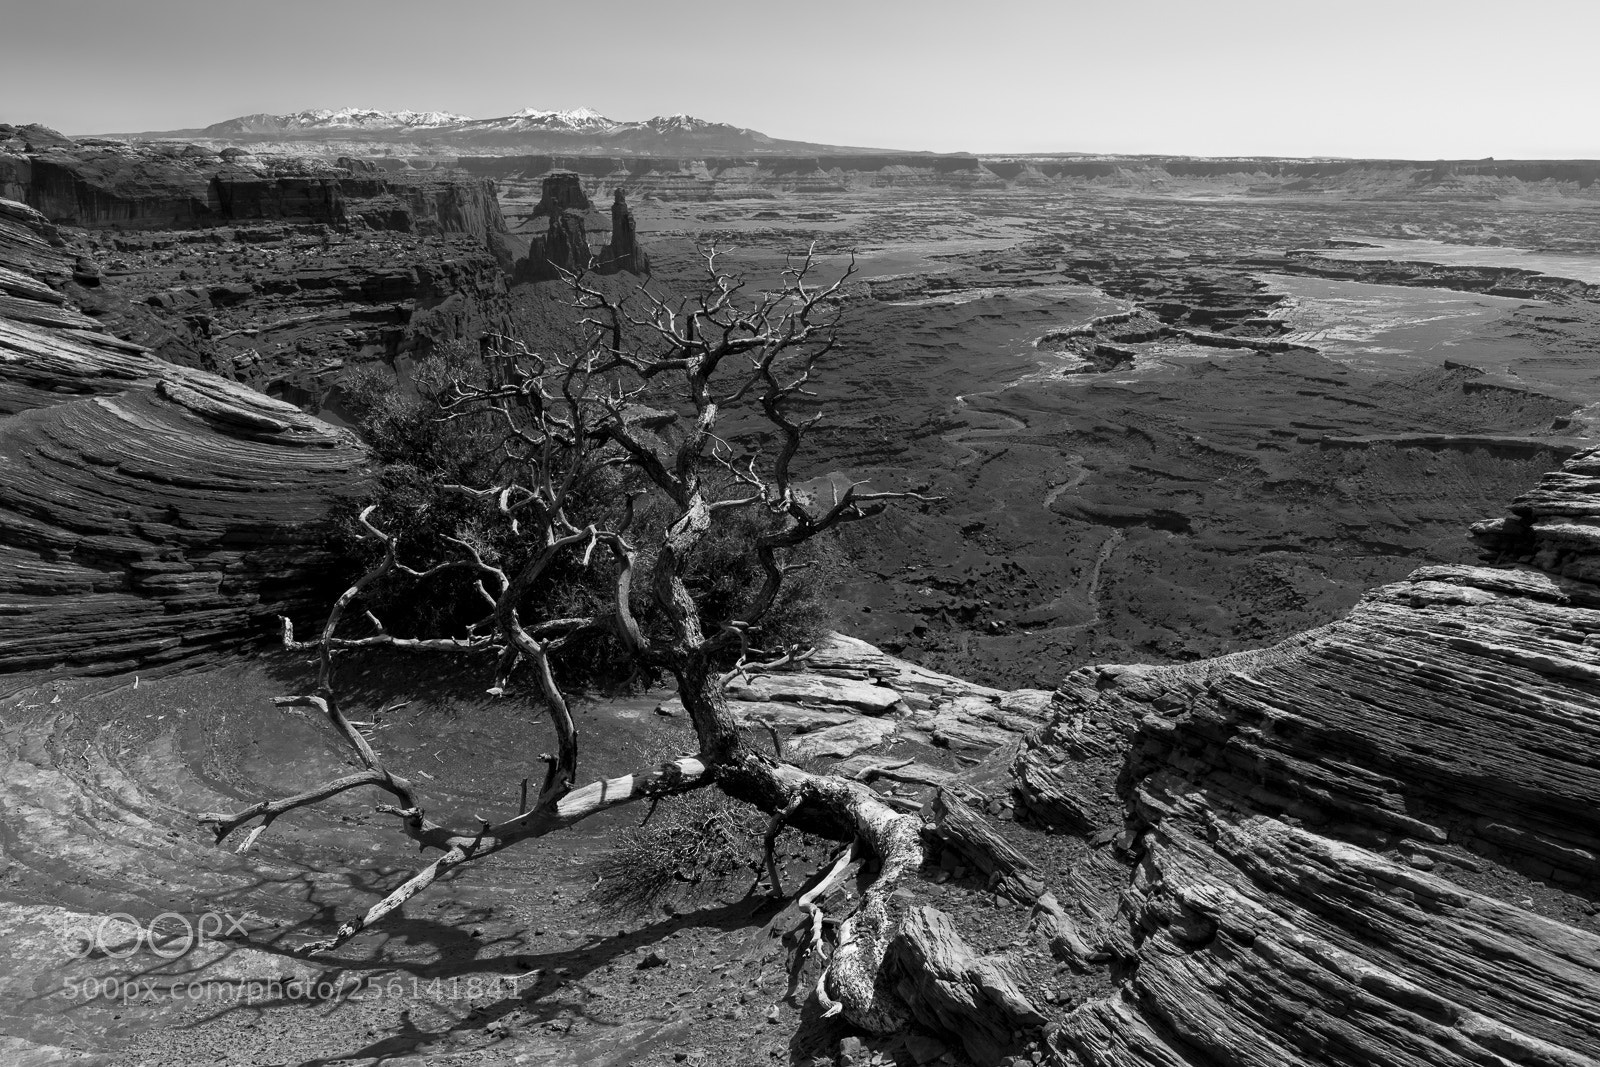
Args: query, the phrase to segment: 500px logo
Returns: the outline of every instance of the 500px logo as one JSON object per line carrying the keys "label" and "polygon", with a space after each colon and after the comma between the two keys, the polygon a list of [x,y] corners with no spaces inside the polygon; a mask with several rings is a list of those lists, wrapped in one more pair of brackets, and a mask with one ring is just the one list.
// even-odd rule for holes
{"label": "500px logo", "polygon": [[129,913],[113,913],[101,917],[98,922],[68,929],[62,932],[62,944],[70,958],[80,960],[95,958],[125,959],[133,956],[143,948],[162,959],[176,959],[208,941],[226,940],[250,933],[245,922],[258,917],[249,912],[237,916],[231,913],[206,912],[192,918],[178,912],[164,912],[144,922]]}

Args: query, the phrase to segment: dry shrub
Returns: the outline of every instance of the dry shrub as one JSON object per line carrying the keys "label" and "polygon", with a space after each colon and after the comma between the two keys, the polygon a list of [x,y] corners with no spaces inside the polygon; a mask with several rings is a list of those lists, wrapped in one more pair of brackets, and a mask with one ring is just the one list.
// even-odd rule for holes
{"label": "dry shrub", "polygon": [[761,838],[766,825],[758,810],[731,800],[715,789],[705,789],[683,796],[663,800],[649,818],[640,825],[618,834],[613,844],[591,869],[595,879],[586,894],[588,901],[607,910],[633,915],[645,914],[658,906],[705,900],[728,890],[738,881],[751,878],[760,861]]}

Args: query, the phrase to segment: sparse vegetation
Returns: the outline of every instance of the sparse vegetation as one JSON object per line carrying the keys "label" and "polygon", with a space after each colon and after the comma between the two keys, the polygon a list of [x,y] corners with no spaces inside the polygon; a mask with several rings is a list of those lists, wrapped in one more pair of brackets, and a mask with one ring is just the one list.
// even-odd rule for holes
{"label": "sparse vegetation", "polygon": [[600,907],[623,914],[638,915],[683,899],[698,900],[717,890],[726,889],[741,878],[748,883],[760,868],[759,838],[765,826],[756,809],[732,801],[719,792],[702,791],[682,797],[663,799],[643,823],[618,834],[593,868],[594,879],[586,898]]}
{"label": "sparse vegetation", "polygon": [[[493,502],[458,491],[460,486],[486,485],[507,474],[503,424],[489,410],[453,410],[449,399],[457,389],[491,389],[495,369],[473,344],[455,342],[441,347],[418,367],[410,391],[384,365],[368,364],[349,369],[339,383],[343,405],[381,462],[372,498],[375,521],[403,545],[407,563],[422,571],[451,559],[465,541],[511,570],[526,564],[530,546],[496,518]],[[737,510],[710,531],[687,563],[683,578],[693,598],[710,615],[731,618],[758,595],[766,576],[749,547],[776,526],[772,516]],[[817,539],[795,547],[791,573],[751,633],[758,647],[781,649],[816,642],[834,623],[821,577],[836,570],[839,549],[830,539]],[[474,579],[464,571],[436,574],[424,591],[402,574],[365,594],[371,608],[392,629],[419,637],[440,638],[456,632],[482,614]],[[533,618],[560,618],[597,612],[614,592],[615,574],[562,557],[552,560],[524,601]],[[610,632],[581,634],[552,657],[552,667],[566,686],[614,685],[642,676]],[[578,525],[615,523],[642,481],[613,465],[586,469],[571,488],[566,506]],[[376,563],[383,551],[357,520],[363,505],[341,500],[330,517],[329,544],[352,578]],[[639,504],[632,527],[657,537],[673,516],[658,497]],[[642,592],[633,597],[633,611],[647,631],[664,632],[655,601]],[[738,489],[714,463],[705,462],[705,477],[721,497]],[[731,649],[719,662],[732,665]]]}
{"label": "sparse vegetation", "polygon": [[[784,271],[777,288],[749,295],[710,249],[700,292],[673,302],[643,286],[620,300],[574,276],[570,287],[585,341],[575,352],[538,353],[507,344],[477,358],[457,350],[422,368],[416,400],[395,396],[367,377],[352,382],[352,408],[391,465],[378,499],[352,520],[371,563],[334,605],[319,635],[300,642],[286,621],[285,643],[318,656],[316,691],[279,700],[323,712],[365,769],[297,795],[205,817],[220,842],[249,824],[245,849],[279,816],[353,788],[376,786],[396,799],[378,808],[436,859],[310,951],[332,950],[382,919],[450,870],[622,804],[673,797],[714,786],[730,801],[767,814],[765,869],[777,889],[773,844],[785,825],[846,843],[815,895],[858,859],[873,873],[816,989],[826,1006],[865,1027],[895,1029],[904,1011],[880,1001],[877,976],[901,916],[889,901],[902,876],[922,863],[921,820],[892,807],[863,782],[806,769],[748,745],[725,691],[735,670],[787,661],[796,650],[775,647],[773,619],[799,629],[816,617],[794,580],[817,567],[813,546],[832,530],[917,494],[846,486],[825,502],[811,500],[794,468],[808,432],[821,419],[808,386],[836,348],[841,289],[854,267],[830,285],[815,284],[812,256]],[[374,647],[493,656],[490,694],[507,694],[519,678],[532,678],[557,744],[544,761],[543,783],[509,820],[456,829],[428,819],[417,786],[390,770],[339,704],[335,653]],[[578,785],[579,740],[563,677],[596,646],[615,649],[618,663],[674,679],[699,751],[622,777]],[[634,899],[644,903],[664,878],[724,873],[739,863],[753,824],[715,806],[632,840],[633,855],[648,864]],[[410,618],[445,632],[400,628],[397,619],[446,581],[448,603],[435,618]],[[724,412],[742,409],[756,429],[719,436]],[[819,906],[808,900],[816,949],[825,929]]]}

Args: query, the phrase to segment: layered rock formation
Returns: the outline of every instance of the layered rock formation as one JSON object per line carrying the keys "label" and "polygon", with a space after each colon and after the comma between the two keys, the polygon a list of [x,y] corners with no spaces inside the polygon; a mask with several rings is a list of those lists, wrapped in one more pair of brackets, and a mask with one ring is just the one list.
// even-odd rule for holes
{"label": "layered rock formation", "polygon": [[534,217],[555,217],[567,211],[588,212],[593,210],[593,205],[585,193],[579,174],[569,172],[559,172],[547,175],[542,182],[542,195],[533,212]]}
{"label": "layered rock formation", "polygon": [[598,254],[590,247],[589,228],[596,213],[579,174],[564,171],[546,175],[541,181],[541,196],[530,216],[535,219],[548,219],[545,233],[532,236],[527,257],[518,265],[516,276],[519,281],[545,281],[558,279],[564,273],[577,273],[592,269],[603,275],[625,271],[637,274],[649,273],[648,259],[638,245],[634,218],[621,188],[616,189],[611,210],[611,238]]}
{"label": "layered rock formation", "polygon": [[[1474,527],[1494,566],[1427,566],[1371,593],[1344,619],[1267,648],[1177,667],[1107,666],[1080,669],[1053,695],[968,688],[855,643],[838,640],[809,664],[810,675],[756,677],[733,692],[747,721],[804,731],[784,745],[810,758],[843,758],[834,771],[878,781],[889,795],[919,802],[946,847],[927,882],[986,889],[1029,911],[973,914],[962,896],[924,886],[904,943],[891,950],[917,1029],[964,1048],[974,1063],[1008,1063],[1038,1039],[1041,1062],[1065,1065],[1367,1065],[1504,1064],[1575,1067],[1600,1061],[1600,757],[1600,450],[1579,453],[1512,504],[1510,516]],[[954,769],[933,754],[944,748],[970,766]],[[927,944],[950,946],[949,959],[927,957]]]}
{"label": "layered rock formation", "polygon": [[40,126],[14,127],[0,123],[0,195],[31,205],[55,222],[86,228],[137,229],[190,229],[252,221],[284,221],[345,226],[358,222],[375,228],[471,234],[492,250],[502,250],[505,227],[492,182],[451,173],[384,174],[369,162],[344,158],[330,161],[291,156],[258,157],[237,148],[217,151],[190,144],[134,144],[95,139],[75,141]]}
{"label": "layered rock formation", "polygon": [[[917,1030],[964,1049],[974,1063],[1008,1063],[1038,1040],[1039,1062],[1072,1065],[1571,1065],[1600,1062],[1600,680],[1600,586],[1594,582],[1600,526],[1600,450],[1579,454],[1512,505],[1511,517],[1475,528],[1501,566],[1429,566],[1369,594],[1347,618],[1268,648],[1178,667],[1092,667],[1075,672],[1054,695],[984,690],[896,661],[860,643],[838,638],[799,674],[755,676],[732,691],[746,721],[801,731],[784,749],[807,758],[836,758],[835,772],[879,782],[888,797],[918,803],[945,846],[937,869],[927,870],[907,932],[890,954]],[[946,884],[990,891],[1031,911],[974,913]]]}
{"label": "layered rock formation", "polygon": [[[1129,876],[1114,914],[1091,914],[1069,902],[1083,859],[1051,888],[1068,907],[1041,910],[1058,955],[1081,972],[1105,969],[1113,991],[1079,1002],[1052,1031],[1052,1048],[1065,1062],[1087,1064],[1580,1064],[1600,1058],[1600,825],[1593,816],[1600,790],[1600,588],[1593,583],[1593,531],[1600,516],[1600,452],[1576,456],[1513,506],[1513,517],[1475,530],[1510,567],[1424,566],[1402,582],[1373,591],[1347,619],[1267,648],[1181,668],[1085,668],[1059,690],[1053,723],[1029,738],[1015,761],[1017,798],[1034,823],[1115,840]],[[1090,816],[1110,752],[1120,752],[1121,821]]]}
{"label": "layered rock formation", "polygon": [[987,157],[881,152],[834,152],[811,155],[757,154],[612,155],[601,152],[587,155],[514,154],[460,157],[456,162],[469,173],[505,181],[526,181],[556,169],[580,173],[590,194],[625,183],[644,194],[673,199],[702,199],[746,193],[863,191],[875,188],[1056,189],[1139,195],[1235,192],[1254,196],[1335,200],[1424,199],[1455,202],[1491,202],[1504,199],[1574,200],[1591,202],[1600,197],[1600,163],[1589,161],[1439,161],[1157,157]]}
{"label": "layered rock formation", "polygon": [[969,190],[1005,188],[1005,181],[974,157],[884,153],[798,157],[784,156],[641,156],[519,155],[459,158],[455,163],[467,173],[511,184],[530,183],[554,172],[577,174],[589,195],[599,195],[625,186],[639,195],[672,200],[708,200],[724,195],[789,193],[822,194],[881,188],[912,188],[923,186]]}
{"label": "layered rock formation", "polygon": [[41,127],[0,127],[0,193],[28,203],[57,223],[89,230],[82,243],[102,261],[116,293],[79,295],[88,312],[170,361],[211,370],[316,411],[336,400],[334,382],[348,363],[423,357],[439,344],[507,328],[506,273],[514,264],[494,183],[448,171],[388,175],[370,160],[255,157],[234,148],[219,153],[191,145],[74,141]]}
{"label": "layered rock formation", "polygon": [[542,182],[542,194],[532,213],[533,219],[544,218],[548,219],[546,231],[531,238],[527,257],[517,265],[516,279],[520,281],[545,281],[558,279],[563,272],[576,273],[589,269],[592,258],[587,235],[586,214],[592,211],[592,205],[585,194],[576,174],[562,172],[546,175]]}
{"label": "layered rock formation", "polygon": [[111,328],[146,346],[168,361],[210,370],[318,413],[338,401],[338,382],[348,367],[379,362],[400,369],[458,338],[474,342],[485,330],[504,330],[509,307],[507,280],[499,264],[468,235],[436,236],[279,223],[190,231],[86,236],[104,266],[103,287],[79,295],[85,307]]}
{"label": "layered rock formation", "polygon": [[368,455],[352,438],[290,406],[205,372],[169,365],[140,346],[118,340],[72,305],[62,291],[85,269],[48,220],[23,204],[0,200],[0,450],[5,466],[0,492],[0,672],[64,666],[95,673],[164,662],[254,637],[279,613],[326,600],[318,524],[336,494],[355,491],[364,480]]}

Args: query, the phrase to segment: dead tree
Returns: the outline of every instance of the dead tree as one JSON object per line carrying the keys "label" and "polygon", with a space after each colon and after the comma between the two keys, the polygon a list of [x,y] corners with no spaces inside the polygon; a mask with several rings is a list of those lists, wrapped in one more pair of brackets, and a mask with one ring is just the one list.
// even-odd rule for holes
{"label": "dead tree", "polygon": [[[371,785],[394,799],[378,807],[436,859],[312,950],[330,950],[383,918],[448,871],[616,806],[713,786],[772,815],[773,831],[791,825],[845,844],[829,876],[835,879],[857,858],[873,873],[858,909],[846,919],[816,992],[826,1008],[870,1029],[892,1029],[904,1022],[904,1006],[879,971],[906,904],[892,893],[903,873],[923,863],[922,820],[892,809],[862,783],[803,770],[745,742],[723,691],[732,671],[764,661],[749,638],[794,567],[791,551],[836,526],[866,517],[910,493],[870,492],[855,484],[818,503],[797,488],[793,463],[820,414],[801,415],[813,377],[835,349],[841,290],[855,264],[829,285],[813,282],[813,255],[785,270],[778,287],[754,295],[722,268],[715,248],[706,251],[703,289],[688,300],[668,301],[644,286],[615,300],[580,277],[569,278],[588,341],[581,351],[562,355],[508,354],[489,383],[459,385],[444,403],[449,418],[487,412],[500,423],[507,461],[494,484],[452,487],[479,500],[528,551],[513,569],[472,536],[453,537],[454,557],[425,568],[405,564],[405,547],[366,510],[359,518],[367,536],[383,546],[380,560],[337,600],[318,636],[298,641],[286,619],[284,644],[318,655],[316,692],[279,699],[279,705],[314,707],[349,744],[365,769],[299,794],[204,818],[220,842],[248,826],[242,852],[280,815],[349,790]],[[547,705],[557,751],[546,759],[542,788],[525,810],[503,822],[451,828],[429,819],[415,785],[392,771],[340,706],[334,653],[375,646],[439,653],[494,652],[493,693],[503,694],[515,672],[530,672]],[[607,781],[579,784],[579,739],[551,658],[570,642],[593,633],[610,634],[633,662],[674,677],[697,739],[698,753]],[[483,616],[454,639],[408,638],[391,634],[370,611],[355,612],[377,584],[397,574],[422,582],[446,572],[466,572],[475,582]],[[766,516],[751,548],[765,576],[752,596],[728,617],[708,618],[684,579],[688,563],[711,532],[739,511]],[[558,559],[603,573],[611,589],[603,612],[524,623],[539,579]],[[668,520],[649,530],[636,523],[633,494],[611,521],[582,521],[574,515],[574,488],[604,466],[630,477],[632,492],[664,500]],[[756,413],[765,431],[757,444],[737,448],[718,434],[719,419],[734,406]],[[821,916],[815,891],[803,902],[820,939]],[[635,603],[654,605],[655,625],[641,625]],[[668,403],[675,420],[649,405]]]}

